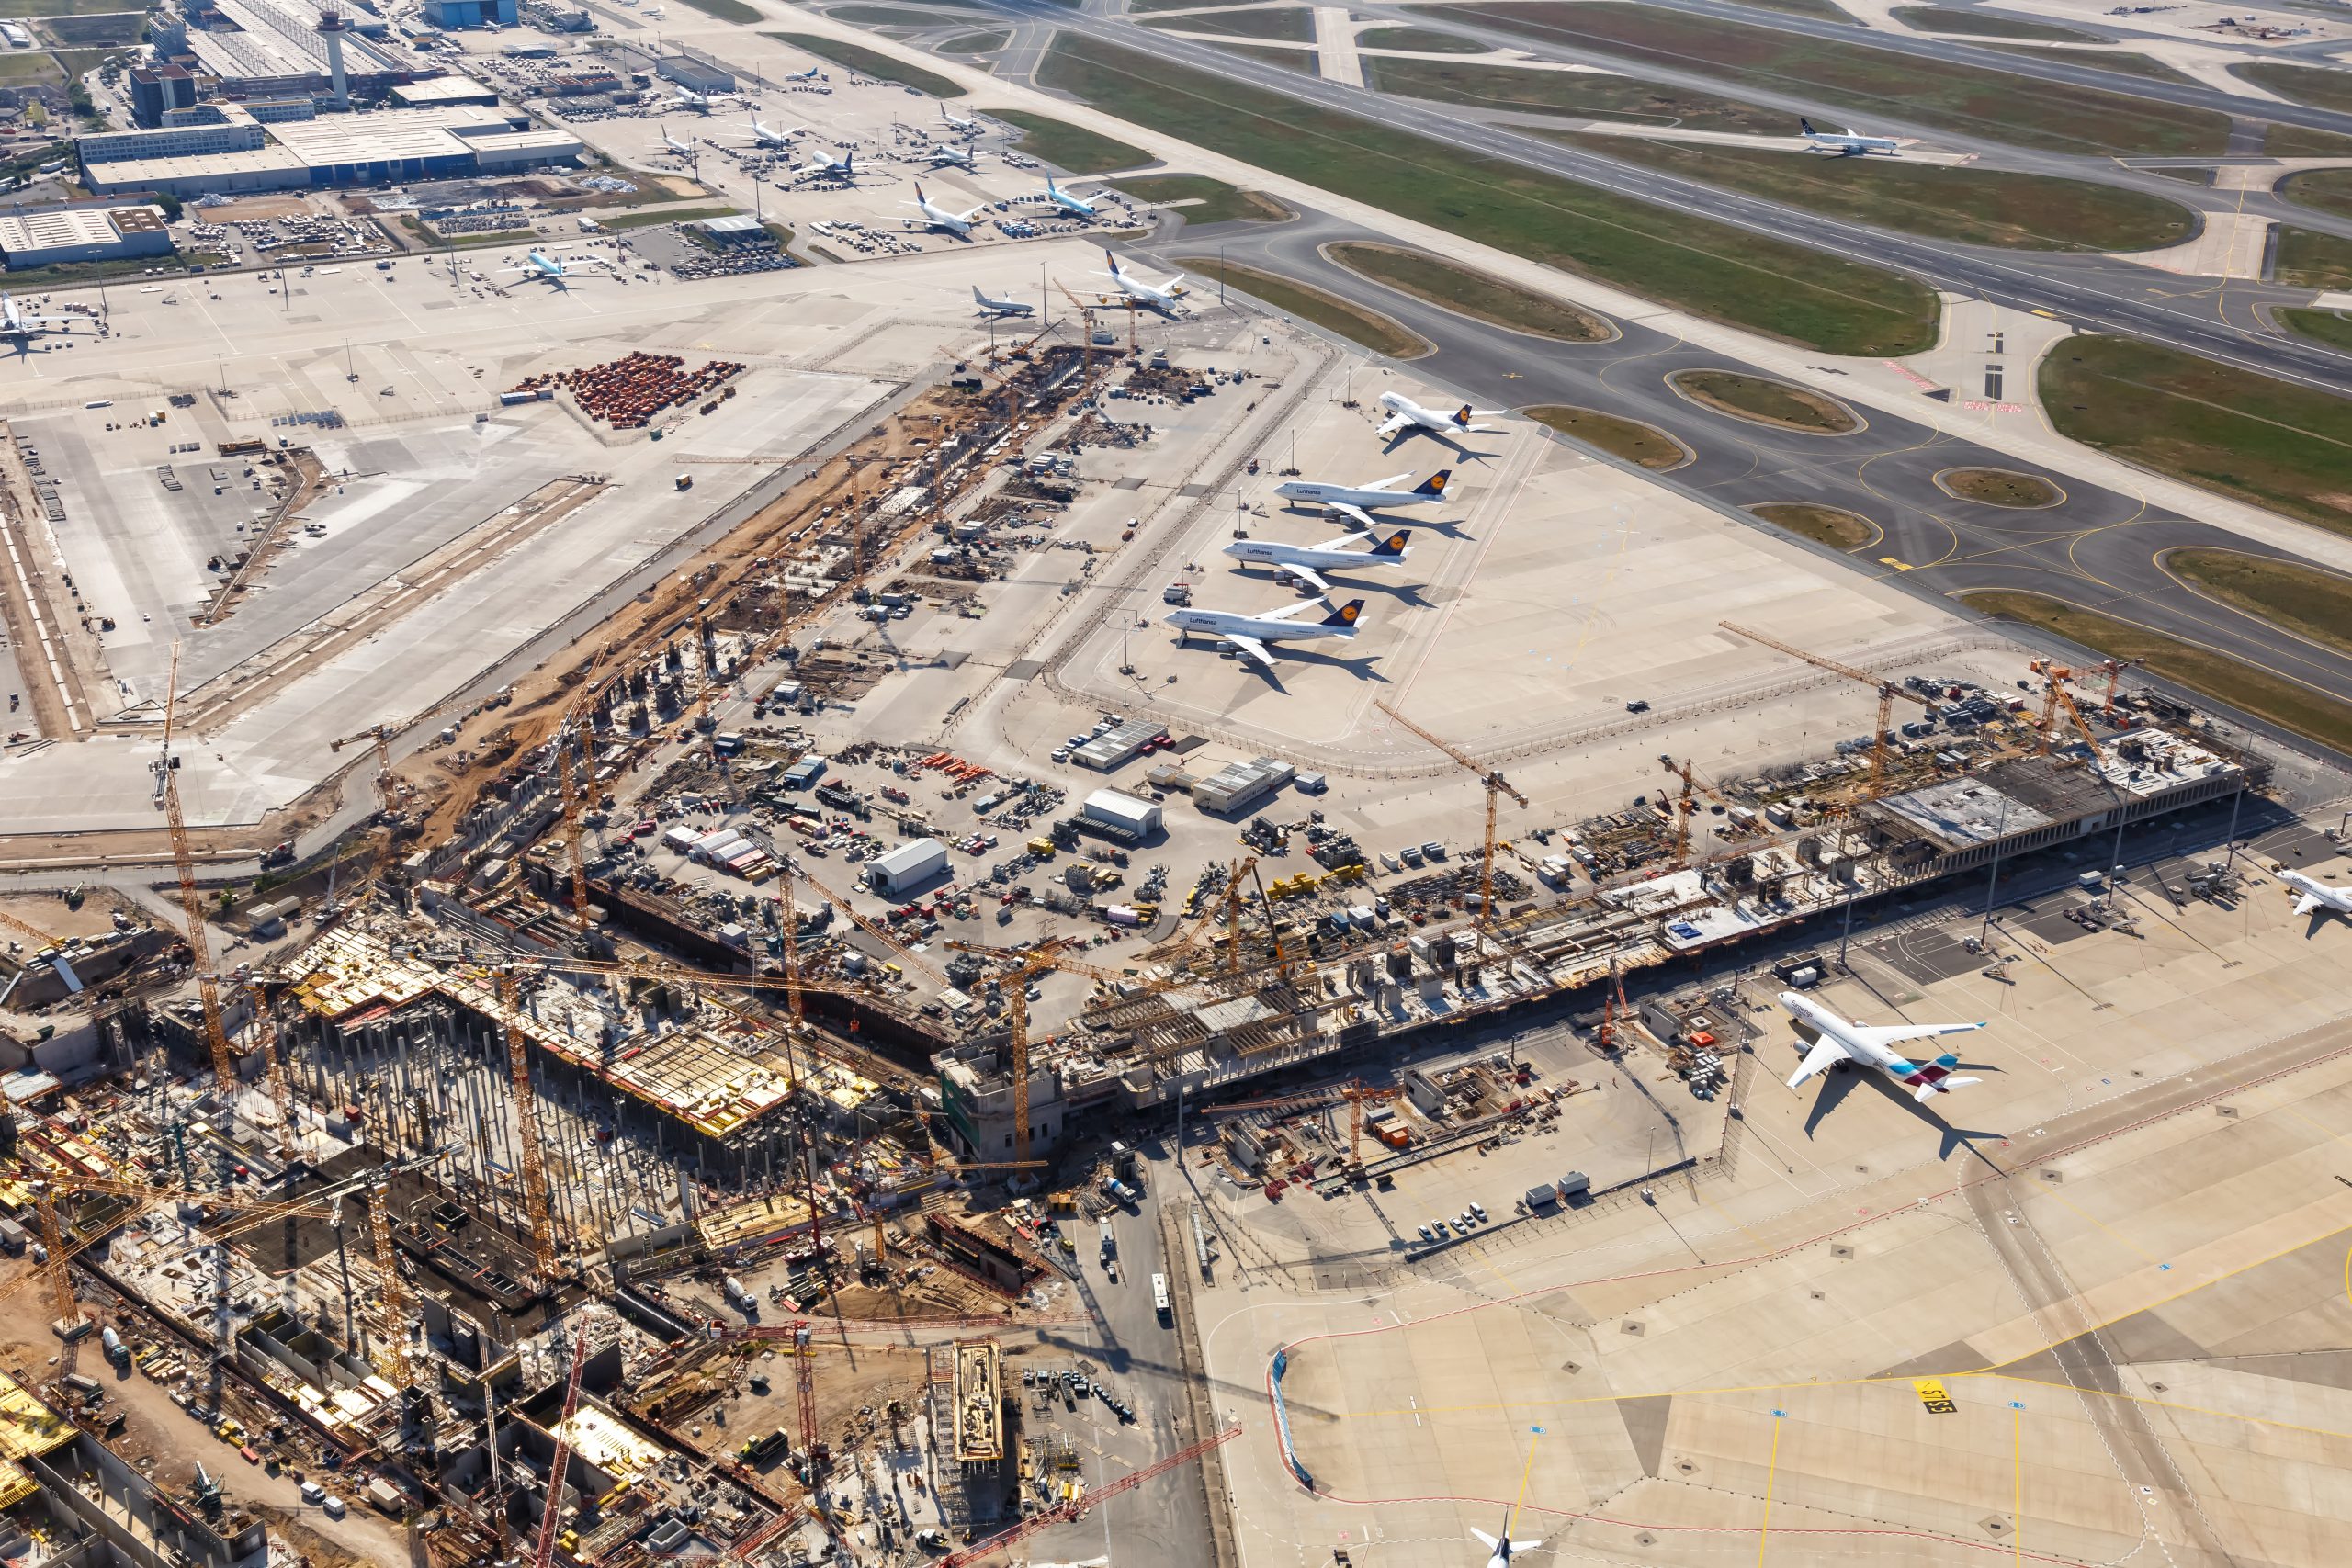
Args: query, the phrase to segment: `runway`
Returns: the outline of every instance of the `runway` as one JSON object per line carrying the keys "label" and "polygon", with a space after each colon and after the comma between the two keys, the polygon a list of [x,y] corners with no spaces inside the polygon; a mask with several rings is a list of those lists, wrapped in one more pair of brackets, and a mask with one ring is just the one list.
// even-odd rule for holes
{"label": "runway", "polygon": [[[1941,242],[1839,220],[1540,140],[1487,121],[1475,112],[1337,84],[1134,25],[1129,20],[1064,10],[1046,0],[991,0],[1002,15],[1129,47],[1323,108],[1371,120],[1627,197],[1702,217],[1869,265],[1906,272],[1944,289],[2100,331],[2146,339],[2238,367],[2352,396],[2352,358],[2329,348],[2262,331],[2256,307],[2266,302],[2306,303],[2311,291],[2238,284],[2228,289],[2188,288],[2175,275],[2096,256],[2040,255]],[[2352,131],[2352,118],[2311,111],[2330,125]],[[1430,25],[1432,18],[1395,11],[1416,25]],[[1026,80],[1005,60],[999,74]],[[2238,310],[2215,307],[2235,294]],[[1041,57],[1024,50],[1023,65]],[[1485,34],[1442,23],[1471,37]]]}
{"label": "runway", "polygon": [[[2064,502],[2047,510],[2021,511],[1958,501],[1936,487],[1931,476],[1954,466],[2021,467],[2016,457],[1873,409],[1863,431],[1839,438],[1781,431],[1705,411],[1673,392],[1665,378],[1679,369],[1737,367],[1724,356],[1632,321],[1618,321],[1623,336],[1606,344],[1573,345],[1535,339],[1456,315],[1366,280],[1325,258],[1323,245],[1386,237],[1312,211],[1285,225],[1222,225],[1151,246],[1147,254],[1172,272],[1175,256],[1214,245],[1230,261],[1295,276],[1394,318],[1441,346],[1412,367],[1482,406],[1581,405],[1622,414],[1664,429],[1697,454],[1694,462],[1652,479],[1738,514],[1751,525],[1788,537],[1739,509],[1785,501],[1844,507],[1874,522],[1885,536],[1855,555],[1808,546],[1950,610],[1951,594],[1989,588],[2037,592],[2220,649],[2351,702],[2352,660],[2193,593],[2163,571],[2160,556],[2178,547],[2213,547],[2293,559],[2292,556],[2118,493],[2063,479]],[[1448,448],[1430,437],[1408,437],[1400,462],[1444,457]]]}

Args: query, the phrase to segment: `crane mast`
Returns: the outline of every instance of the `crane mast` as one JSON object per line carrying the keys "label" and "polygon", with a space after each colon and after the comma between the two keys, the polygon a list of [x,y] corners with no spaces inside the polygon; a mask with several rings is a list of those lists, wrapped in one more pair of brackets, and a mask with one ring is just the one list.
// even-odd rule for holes
{"label": "crane mast", "polygon": [[1462,767],[1481,778],[1486,793],[1480,887],[1479,922],[1488,927],[1494,923],[1493,885],[1498,796],[1507,795],[1522,809],[1530,808],[1531,801],[1498,772],[1481,764],[1455,746],[1422,728],[1383,700],[1374,705],[1411,733]]}
{"label": "crane mast", "polygon": [[558,1537],[561,1498],[571,1450],[567,1429],[577,1409],[583,1370],[588,1357],[588,1336],[584,1326],[575,1337],[560,1416],[552,1429],[554,1444],[534,1559],[535,1568],[551,1568]]}
{"label": "crane mast", "polygon": [[504,1017],[504,1033],[514,1095],[525,1200],[535,1264],[543,1280],[554,1280],[558,1268],[548,1192],[526,1039],[520,1023],[518,987],[512,969],[500,972],[498,990]]}
{"label": "crane mast", "polygon": [[169,668],[162,755],[158,761],[159,783],[175,862],[187,938],[198,988],[203,1035],[224,1102],[233,1097],[237,1083],[236,1069],[224,1030],[200,892],[196,882],[191,844],[187,833],[177,783],[178,769],[170,749],[176,715],[176,675],[180,649],[174,643]]}

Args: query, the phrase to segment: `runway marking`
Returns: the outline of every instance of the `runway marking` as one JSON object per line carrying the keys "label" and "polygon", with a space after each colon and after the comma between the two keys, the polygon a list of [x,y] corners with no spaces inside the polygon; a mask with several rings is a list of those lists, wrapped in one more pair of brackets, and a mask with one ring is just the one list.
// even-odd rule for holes
{"label": "runway marking", "polygon": [[1892,567],[1900,571],[1908,571],[1916,569],[1912,566],[1894,557],[1881,557],[1879,562]]}
{"label": "runway marking", "polygon": [[2021,1423],[2023,1405],[2021,1402],[2012,1402],[2013,1431],[2013,1505],[2011,1525],[2014,1562],[2022,1561],[2022,1479]]}
{"label": "runway marking", "polygon": [[1923,1407],[1928,1414],[1939,1416],[1956,1414],[1959,1407],[1950,1395],[1944,1384],[1935,1378],[1919,1378],[1912,1380],[1912,1385]]}
{"label": "runway marking", "polygon": [[1763,1562],[1769,1540],[1770,1520],[1774,1486],[1777,1473],[1777,1455],[1784,1416],[1781,1411],[1775,1410],[1773,1414],[1772,1438],[1768,1467],[1768,1476],[1763,1496],[1763,1516],[1759,1529],[1758,1561],[1759,1564]]}

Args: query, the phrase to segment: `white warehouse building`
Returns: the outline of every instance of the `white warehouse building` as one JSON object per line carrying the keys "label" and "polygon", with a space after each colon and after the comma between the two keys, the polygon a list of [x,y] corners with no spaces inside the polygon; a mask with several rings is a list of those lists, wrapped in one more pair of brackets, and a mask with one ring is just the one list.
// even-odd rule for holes
{"label": "white warehouse building", "polygon": [[899,897],[931,883],[947,870],[948,861],[945,847],[937,840],[926,838],[911,840],[869,862],[866,867],[869,887],[879,897]]}

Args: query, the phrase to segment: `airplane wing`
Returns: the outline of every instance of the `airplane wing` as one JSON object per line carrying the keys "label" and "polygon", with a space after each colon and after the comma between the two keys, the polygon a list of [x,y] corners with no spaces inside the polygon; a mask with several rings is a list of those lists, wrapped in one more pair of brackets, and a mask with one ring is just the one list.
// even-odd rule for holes
{"label": "airplane wing", "polygon": [[1379,437],[1386,437],[1408,427],[1417,425],[1419,422],[1406,413],[1394,413],[1377,428],[1375,434]]}
{"label": "airplane wing", "polygon": [[1258,639],[1245,636],[1227,634],[1222,639],[1235,649],[1247,660],[1271,671],[1273,667],[1272,660],[1265,645]]}
{"label": "airplane wing", "polygon": [[2306,893],[2301,896],[2294,908],[2294,914],[2298,916],[2306,916],[2325,906],[2325,902],[2315,894]]}
{"label": "airplane wing", "polygon": [[1366,490],[1392,490],[1412,479],[1414,470],[1408,470],[1401,473],[1390,476],[1356,488]]}
{"label": "airplane wing", "polygon": [[1287,570],[1291,575],[1306,583],[1318,594],[1329,594],[1329,584],[1320,575],[1305,566],[1292,563],[1281,563],[1282,569]]}
{"label": "airplane wing", "polygon": [[[1273,621],[1286,620],[1304,612],[1313,609],[1325,608],[1314,601],[1300,601],[1293,604],[1255,616],[1258,620]],[[1304,568],[1287,567],[1294,574],[1304,574]]]}
{"label": "airplane wing", "polygon": [[1909,1041],[1981,1030],[1986,1026],[1984,1022],[1968,1023],[1909,1024],[1881,1026],[1856,1026],[1851,1030],[1858,1037],[1881,1045],[1892,1045]]}
{"label": "airplane wing", "polygon": [[1351,503],[1340,502],[1324,502],[1329,510],[1340,513],[1359,524],[1368,532],[1377,525],[1374,519],[1365,511]]}
{"label": "airplane wing", "polygon": [[1847,1052],[1835,1041],[1826,1037],[1815,1044],[1797,1071],[1787,1082],[1787,1087],[1793,1089],[1837,1063],[1849,1059]]}

